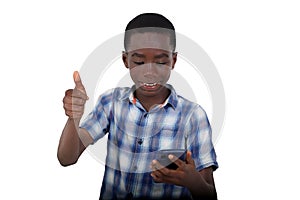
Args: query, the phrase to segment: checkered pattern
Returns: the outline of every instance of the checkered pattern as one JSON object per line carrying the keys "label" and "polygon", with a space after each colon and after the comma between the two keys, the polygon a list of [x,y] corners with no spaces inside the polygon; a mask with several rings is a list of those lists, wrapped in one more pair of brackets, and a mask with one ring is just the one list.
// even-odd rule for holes
{"label": "checkered pattern", "polygon": [[186,149],[190,150],[198,170],[211,166],[217,168],[216,156],[211,139],[212,138],[210,125],[205,112],[200,106],[185,99],[177,94],[171,85],[168,85],[171,91],[169,97],[163,104],[154,106],[148,113],[138,100],[133,97],[134,87],[130,88],[116,88],[107,92],[100,96],[94,109],[81,124],[81,127],[86,129],[90,134],[95,142],[99,139],[108,134],[107,151],[105,173],[102,185],[100,199],[111,199],[138,198],[146,197],[148,199],[160,199],[167,198],[180,199],[191,198],[190,193],[186,188],[169,184],[155,183],[150,175],[150,162],[157,157],[157,151],[164,149]]}

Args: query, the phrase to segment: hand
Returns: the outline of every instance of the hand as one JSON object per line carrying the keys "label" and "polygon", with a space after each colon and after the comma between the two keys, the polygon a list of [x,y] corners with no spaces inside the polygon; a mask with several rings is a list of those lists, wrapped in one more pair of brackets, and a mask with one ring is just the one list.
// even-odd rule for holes
{"label": "hand", "polygon": [[173,155],[168,156],[171,161],[175,163],[178,167],[176,170],[169,169],[161,165],[157,160],[153,160],[151,166],[151,167],[153,171],[151,175],[156,183],[157,182],[173,184],[181,186],[188,187],[192,184],[195,184],[195,179],[197,182],[197,178],[199,175],[197,170],[193,159],[192,160],[192,155],[190,151],[188,151],[187,154],[186,162],[183,161],[179,159]]}
{"label": "hand", "polygon": [[82,116],[84,112],[84,107],[86,100],[88,100],[89,99],[86,93],[85,87],[83,86],[80,76],[77,70],[73,74],[73,78],[75,83],[75,87],[74,89],[70,89],[65,92],[65,95],[63,99],[63,106],[65,110],[65,114],[70,118],[77,119],[81,119]]}

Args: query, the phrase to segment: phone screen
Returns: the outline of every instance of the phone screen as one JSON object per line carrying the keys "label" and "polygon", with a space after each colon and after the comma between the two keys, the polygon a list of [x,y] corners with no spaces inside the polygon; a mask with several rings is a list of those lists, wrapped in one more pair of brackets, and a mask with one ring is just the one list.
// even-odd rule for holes
{"label": "phone screen", "polygon": [[168,156],[171,154],[175,156],[183,161],[186,161],[186,150],[182,149],[165,149],[167,150],[162,150],[158,151],[158,155],[157,159],[160,164],[165,167],[169,169],[171,169],[175,170],[179,167],[169,159]]}

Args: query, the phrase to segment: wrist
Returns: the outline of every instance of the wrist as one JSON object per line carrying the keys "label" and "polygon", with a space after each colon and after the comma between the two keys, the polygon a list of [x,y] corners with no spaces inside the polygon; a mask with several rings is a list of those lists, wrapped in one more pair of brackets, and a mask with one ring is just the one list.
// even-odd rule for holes
{"label": "wrist", "polygon": [[75,118],[69,117],[68,119],[68,123],[69,123],[73,124],[77,131],[79,128],[79,126],[81,118]]}
{"label": "wrist", "polygon": [[197,191],[198,189],[199,191],[199,187],[202,187],[203,183],[203,178],[195,169],[195,172],[189,177],[191,177],[188,182],[187,182],[185,187],[188,188],[191,193],[193,193]]}
{"label": "wrist", "polygon": [[192,177],[193,177],[192,180],[188,182],[186,187],[190,192],[193,197],[197,199],[197,198],[214,199],[216,198],[214,186],[211,185],[207,183],[200,173],[197,171],[195,171],[195,172]]}

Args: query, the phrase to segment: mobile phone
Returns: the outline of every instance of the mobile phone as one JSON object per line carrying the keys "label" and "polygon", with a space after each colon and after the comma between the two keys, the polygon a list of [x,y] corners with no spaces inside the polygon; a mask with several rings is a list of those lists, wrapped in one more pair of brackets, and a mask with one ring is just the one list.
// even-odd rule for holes
{"label": "mobile phone", "polygon": [[163,150],[159,150],[158,152],[157,161],[163,166],[169,169],[171,169],[175,170],[179,167],[174,163],[167,157],[171,154],[175,156],[181,160],[185,162],[186,162],[186,150],[184,149],[165,149]]}

